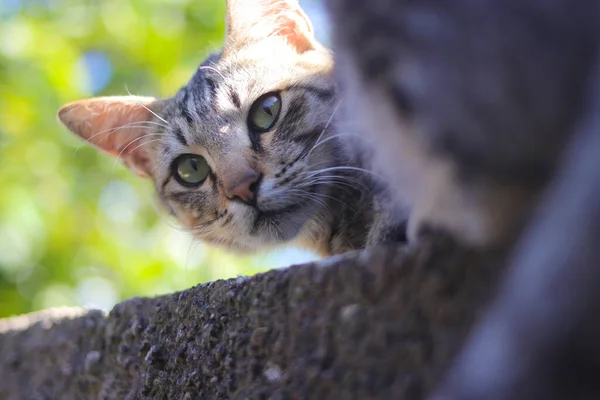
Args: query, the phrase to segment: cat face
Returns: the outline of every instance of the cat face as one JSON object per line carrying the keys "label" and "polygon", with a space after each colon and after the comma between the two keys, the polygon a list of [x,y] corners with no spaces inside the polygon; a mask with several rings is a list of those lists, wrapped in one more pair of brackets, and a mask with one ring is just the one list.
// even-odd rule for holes
{"label": "cat face", "polygon": [[111,97],[84,100],[66,105],[59,112],[59,118],[71,130],[100,149],[119,158],[134,171],[153,180],[162,203],[175,217],[199,239],[240,251],[252,250],[289,241],[299,236],[314,235],[313,227],[320,224],[331,183],[326,169],[335,165],[339,151],[331,137],[331,119],[335,106],[335,86],[330,75],[332,65],[330,54],[316,42],[309,23],[297,4],[285,1],[244,1],[228,1],[227,11],[228,25],[225,47],[220,55],[209,57],[192,78],[174,97],[163,100],[134,97]]}
{"label": "cat face", "polygon": [[334,86],[326,75],[315,75],[310,57],[305,57],[306,66],[294,60],[295,54],[285,55],[286,47],[280,46],[281,58],[258,56],[250,47],[246,52],[228,53],[218,61],[200,68],[192,80],[169,103],[162,113],[169,126],[157,152],[163,158],[155,173],[161,197],[178,219],[206,240],[242,249],[259,247],[294,239],[319,207],[319,199],[328,192],[326,182],[316,179],[315,171],[331,167],[334,158],[331,144],[315,145],[329,136],[327,124],[333,111]]}

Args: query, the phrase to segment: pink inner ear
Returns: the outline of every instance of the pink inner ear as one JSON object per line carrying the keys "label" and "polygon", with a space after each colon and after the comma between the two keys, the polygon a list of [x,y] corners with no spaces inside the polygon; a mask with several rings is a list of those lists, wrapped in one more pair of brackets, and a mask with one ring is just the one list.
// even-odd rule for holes
{"label": "pink inner ear", "polygon": [[292,0],[227,0],[227,38],[224,50],[227,53],[229,46],[243,45],[248,42],[255,42],[264,39],[268,36],[278,36],[283,38],[296,49],[299,54],[315,48],[311,25],[296,1]]}
{"label": "pink inner ear", "polygon": [[146,133],[144,129],[139,127],[149,118],[149,112],[140,105],[124,104],[112,104],[106,107],[104,111],[94,116],[90,122],[96,133],[90,138],[90,142],[113,156],[117,156],[124,157],[135,151],[136,147],[140,146],[143,142],[143,135]]}
{"label": "pink inner ear", "polygon": [[144,136],[149,133],[144,123],[151,119],[151,113],[146,107],[152,104],[155,99],[131,97],[114,97],[98,98],[78,101],[64,106],[59,112],[59,118],[69,129],[86,141],[110,155],[119,158],[131,169],[139,175],[146,177],[151,175],[151,157],[149,153],[151,149],[147,145],[151,138]]}
{"label": "pink inner ear", "polygon": [[279,31],[276,33],[281,36],[284,36],[289,43],[294,46],[298,53],[303,53],[313,48],[312,44],[306,35],[307,31],[305,28],[304,32],[298,25],[298,22],[293,19],[282,19]]}
{"label": "pink inner ear", "polygon": [[311,42],[312,32],[311,26],[297,3],[295,5],[291,4],[286,1],[279,1],[276,7],[267,8],[267,15],[274,15],[278,28],[275,34],[284,37],[299,53],[303,53],[314,48]]}

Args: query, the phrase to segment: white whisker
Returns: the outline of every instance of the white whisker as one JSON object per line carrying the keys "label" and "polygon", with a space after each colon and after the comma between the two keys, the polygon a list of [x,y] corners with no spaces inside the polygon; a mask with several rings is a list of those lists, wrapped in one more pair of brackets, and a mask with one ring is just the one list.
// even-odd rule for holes
{"label": "white whisker", "polygon": [[[148,128],[149,127],[144,124],[153,122],[151,121],[142,121],[140,122],[134,122],[120,126],[115,127],[111,128],[105,129],[96,133],[88,138],[85,139],[83,144],[80,145],[74,150],[73,155],[75,154],[83,147],[87,144],[91,143],[92,139],[102,134],[106,134],[106,137],[102,138],[99,143],[107,139],[108,136],[112,134],[121,129],[141,128],[139,129]],[[164,134],[165,133],[159,133]]]}
{"label": "white whisker", "polygon": [[341,103],[341,100],[334,108],[331,115],[325,125],[325,126],[311,149],[304,158],[308,158],[312,153],[314,149],[318,146],[321,139],[323,135],[333,120],[335,114],[339,107]]}
{"label": "white whisker", "polygon": [[[140,140],[150,136],[158,136],[155,134],[147,134],[135,139],[129,143],[125,146],[123,148],[115,158],[112,168],[111,173],[112,175],[116,166],[117,162],[121,160],[121,156],[126,149],[134,143]],[[154,139],[142,143],[137,146],[130,151],[132,152],[140,148],[145,145],[155,142],[160,141],[160,139]]]}
{"label": "white whisker", "polygon": [[323,139],[324,140],[319,141],[312,147],[311,151],[320,146],[330,141],[331,140],[344,136],[349,136],[350,134],[343,132],[344,133],[339,133],[328,137]]}
{"label": "white whisker", "polygon": [[212,71],[216,73],[224,80],[226,79],[222,73],[215,68],[211,66],[207,66],[207,65],[205,66],[200,66],[199,69],[202,70],[207,70]]}
{"label": "white whisker", "polygon": [[[157,118],[159,119],[168,125],[169,125],[169,122],[153,111],[145,105],[142,103],[136,100],[137,103],[143,107],[149,112]],[[129,95],[133,97],[128,88],[126,84],[125,86],[126,90]]]}
{"label": "white whisker", "polygon": [[387,179],[386,177],[373,171],[366,169],[358,167],[346,166],[336,166],[332,167],[326,168],[319,170],[301,173],[306,174],[306,178],[316,175],[323,172],[334,171],[356,171],[361,172],[375,176],[381,179]]}

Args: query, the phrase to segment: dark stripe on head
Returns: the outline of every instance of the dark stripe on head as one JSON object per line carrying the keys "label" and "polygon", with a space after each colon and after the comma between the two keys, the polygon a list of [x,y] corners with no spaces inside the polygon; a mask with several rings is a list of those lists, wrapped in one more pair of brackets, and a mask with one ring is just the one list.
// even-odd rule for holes
{"label": "dark stripe on head", "polygon": [[214,100],[216,97],[216,84],[213,79],[209,78],[210,77],[205,76],[205,81],[207,85],[208,89],[208,95],[214,102]]}
{"label": "dark stripe on head", "polygon": [[241,107],[241,102],[238,94],[231,88],[229,88],[229,94],[232,102],[236,108],[240,109]]}
{"label": "dark stripe on head", "polygon": [[220,59],[221,54],[217,54],[213,53],[202,63],[198,70],[198,75],[202,77],[202,83],[208,87],[208,94],[204,93],[204,99],[208,105],[210,100],[211,106],[215,105],[213,103],[216,96],[216,84],[212,76],[215,71],[210,69],[216,69],[216,66]]}
{"label": "dark stripe on head", "polygon": [[177,127],[174,130],[174,132],[175,136],[182,145],[187,146],[188,146],[188,143],[183,133],[183,131],[181,128]]}
{"label": "dark stripe on head", "polygon": [[182,100],[181,109],[182,116],[183,116],[187,123],[187,124],[191,125],[193,122],[193,118],[188,108],[189,96],[189,92],[187,87],[184,91],[184,95]]}
{"label": "dark stripe on head", "polygon": [[201,115],[208,112],[212,106],[214,110],[214,99],[216,96],[216,84],[212,77],[211,69],[214,64],[219,58],[218,54],[213,54],[199,67],[192,78],[185,87],[182,101],[181,112],[187,123],[190,125],[194,122],[194,115]]}

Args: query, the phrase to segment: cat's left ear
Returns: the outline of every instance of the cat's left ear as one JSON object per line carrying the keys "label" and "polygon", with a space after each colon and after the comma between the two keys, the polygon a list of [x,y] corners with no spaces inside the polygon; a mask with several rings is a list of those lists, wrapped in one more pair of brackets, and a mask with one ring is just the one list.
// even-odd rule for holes
{"label": "cat's left ear", "polygon": [[152,141],[155,136],[151,134],[150,127],[156,125],[147,122],[155,118],[163,103],[153,98],[133,96],[100,97],[76,101],[62,106],[58,112],[58,117],[65,126],[83,140],[106,153],[119,159],[134,172],[143,177],[151,177],[153,173],[152,160],[154,159]]}
{"label": "cat's left ear", "polygon": [[227,0],[227,27],[226,44],[224,49],[226,53],[228,48],[236,48],[251,42],[274,36],[280,37],[286,41],[300,54],[321,47],[314,35],[312,25],[306,15],[300,7],[297,0]]}

